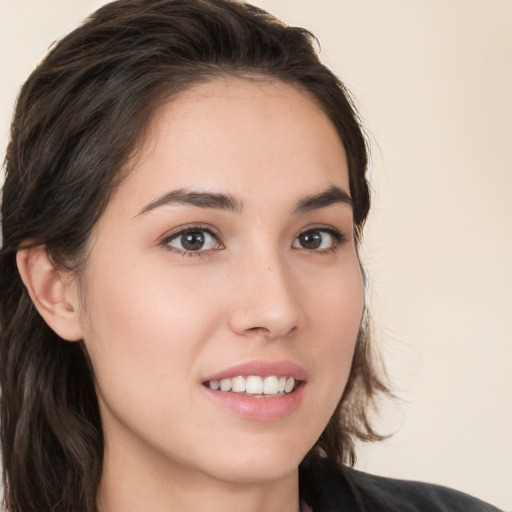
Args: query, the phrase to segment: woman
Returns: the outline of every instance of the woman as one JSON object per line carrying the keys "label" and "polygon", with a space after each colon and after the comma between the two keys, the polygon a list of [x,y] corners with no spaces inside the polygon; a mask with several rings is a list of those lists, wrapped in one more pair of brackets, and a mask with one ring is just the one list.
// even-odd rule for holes
{"label": "woman", "polygon": [[387,388],[372,367],[364,302],[364,278],[356,249],[369,208],[366,143],[346,88],[317,58],[308,32],[286,26],[258,9],[231,1],[179,0],[123,0],[104,6],[54,48],[26,82],[18,99],[7,156],[2,208],[1,317],[2,450],[7,511],[256,510],[295,512],[299,510],[497,510],[450,489],[370,477],[339,464],[355,462],[354,441],[379,439],[368,418],[368,406]]}

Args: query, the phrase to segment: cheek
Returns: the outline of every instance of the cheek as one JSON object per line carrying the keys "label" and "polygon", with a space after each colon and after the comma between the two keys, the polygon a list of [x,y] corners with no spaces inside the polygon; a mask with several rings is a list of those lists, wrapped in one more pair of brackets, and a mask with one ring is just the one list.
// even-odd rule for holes
{"label": "cheek", "polygon": [[135,393],[149,397],[155,394],[148,391],[154,388],[168,390],[180,379],[181,372],[185,372],[191,365],[204,344],[215,315],[211,307],[212,301],[194,280],[180,281],[179,275],[164,275],[155,268],[142,268],[135,265],[125,268],[120,265],[91,278],[91,298],[89,302],[88,320],[84,340],[90,355],[99,385],[104,389],[122,386],[133,386]]}
{"label": "cheek", "polygon": [[154,271],[131,266],[130,270],[119,267],[96,277],[91,282],[94,300],[89,303],[89,329],[83,338],[90,355],[95,374],[98,395],[105,429],[116,434],[121,423],[142,438],[159,439],[170,446],[172,438],[181,438],[183,433],[174,418],[185,415],[196,399],[193,386],[187,385],[195,371],[195,364],[205,345],[212,329],[216,312],[211,309],[212,299],[200,291],[200,285],[193,282],[184,283],[177,275],[165,276]]}
{"label": "cheek", "polygon": [[331,387],[332,393],[341,395],[349,375],[364,308],[364,285],[359,265],[356,261],[350,270],[344,272],[338,279],[334,279],[324,282],[322,288],[312,300],[310,309],[311,313],[310,318],[314,319],[314,325],[312,331],[316,345],[318,349],[312,352],[315,358],[316,366],[322,368],[326,385]]}
{"label": "cheek", "polygon": [[355,258],[345,266],[341,266],[339,271],[315,282],[314,278],[304,291],[305,300],[307,300],[310,318],[317,321],[319,329],[333,330],[328,336],[330,340],[336,332],[345,339],[350,339],[357,335],[359,328],[364,307],[364,287],[362,275],[358,261]]}

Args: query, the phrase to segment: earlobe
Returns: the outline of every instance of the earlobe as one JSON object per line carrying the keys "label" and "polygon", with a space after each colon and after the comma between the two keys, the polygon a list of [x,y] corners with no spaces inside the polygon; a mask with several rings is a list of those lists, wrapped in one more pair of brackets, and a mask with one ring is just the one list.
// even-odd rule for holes
{"label": "earlobe", "polygon": [[62,338],[69,341],[77,341],[83,338],[76,292],[71,286],[71,279],[69,274],[57,270],[51,260],[44,245],[39,245],[19,250],[17,254],[17,266],[24,284],[37,310],[52,330]]}

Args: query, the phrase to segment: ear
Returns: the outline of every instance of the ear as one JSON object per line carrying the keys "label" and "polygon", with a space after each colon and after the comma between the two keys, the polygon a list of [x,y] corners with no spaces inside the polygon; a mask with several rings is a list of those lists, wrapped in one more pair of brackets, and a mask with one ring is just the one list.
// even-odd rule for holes
{"label": "ear", "polygon": [[57,270],[51,260],[44,245],[39,245],[24,249],[20,249],[17,254],[17,266],[24,284],[37,310],[52,330],[62,338],[69,341],[77,341],[82,339],[83,335],[81,326],[77,295],[76,291],[72,285],[72,279],[70,273]]}

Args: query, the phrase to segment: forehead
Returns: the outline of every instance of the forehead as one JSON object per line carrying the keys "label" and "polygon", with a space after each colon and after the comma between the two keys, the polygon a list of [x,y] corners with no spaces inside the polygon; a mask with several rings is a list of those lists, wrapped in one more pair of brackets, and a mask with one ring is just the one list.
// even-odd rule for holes
{"label": "forehead", "polygon": [[226,78],[197,85],[159,107],[154,114],[145,138],[134,160],[127,184],[140,202],[148,199],[144,194],[163,192],[161,188],[184,188],[197,185],[208,191],[225,191],[226,187],[235,194],[250,195],[271,185],[280,186],[305,184],[303,194],[310,193],[315,181],[322,190],[330,183],[348,190],[348,172],[344,148],[332,123],[322,110],[307,94],[296,87],[278,81]]}

